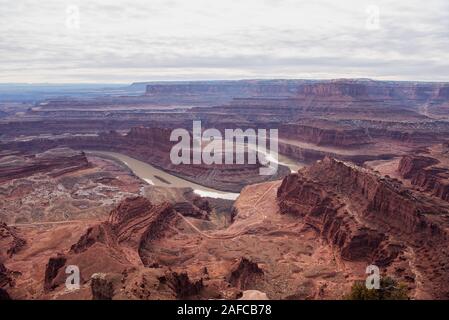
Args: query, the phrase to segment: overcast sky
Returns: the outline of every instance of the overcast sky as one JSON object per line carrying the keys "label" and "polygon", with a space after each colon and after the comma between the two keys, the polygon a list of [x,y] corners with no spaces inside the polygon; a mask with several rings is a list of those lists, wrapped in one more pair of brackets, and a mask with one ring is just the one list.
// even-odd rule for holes
{"label": "overcast sky", "polygon": [[0,82],[54,82],[74,83],[87,82],[120,83],[151,80],[272,78],[329,78],[358,77],[379,79],[449,81],[449,0],[351,1],[321,0],[316,1],[282,0],[154,0],[139,1],[109,0],[0,0]]}

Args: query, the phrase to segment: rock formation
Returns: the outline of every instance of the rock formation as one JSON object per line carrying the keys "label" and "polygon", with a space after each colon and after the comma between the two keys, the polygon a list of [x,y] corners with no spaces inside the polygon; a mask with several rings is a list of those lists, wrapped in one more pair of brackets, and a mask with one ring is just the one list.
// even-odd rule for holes
{"label": "rock formation", "polygon": [[38,173],[45,172],[53,176],[57,176],[69,172],[78,170],[82,168],[87,168],[89,165],[84,153],[71,150],[67,148],[59,148],[57,149],[52,149],[29,157],[23,156],[4,156],[0,158],[0,183],[10,180],[28,176]]}
{"label": "rock formation", "polygon": [[5,223],[0,222],[0,248],[2,249],[0,252],[0,262],[4,261],[8,258],[20,251],[26,244],[26,240],[20,237],[16,228],[7,226]]}
{"label": "rock formation", "polygon": [[48,291],[49,290],[54,289],[55,285],[54,286],[53,281],[56,277],[61,268],[64,267],[67,260],[65,256],[62,254],[57,255],[57,256],[50,258],[46,266],[44,280],[44,289]]}
{"label": "rock formation", "polygon": [[[448,210],[435,206],[431,200],[423,197],[418,199],[411,192],[396,181],[382,177],[369,170],[329,158],[297,173],[285,178],[278,191],[278,202],[282,213],[297,216],[311,226],[338,252],[342,259],[350,261],[362,260],[383,267],[388,267],[397,263],[405,253],[411,251],[415,256],[417,268],[426,274],[427,283],[421,284],[433,293],[436,297],[445,298],[449,293],[438,281],[445,282],[447,275],[442,271],[449,265],[449,257],[447,253],[438,249],[437,243],[444,243],[448,241],[444,217]],[[433,256],[432,261],[428,261],[427,255]]]}
{"label": "rock formation", "polygon": [[[0,298],[27,299],[233,299],[250,297],[276,299],[341,299],[350,289],[353,282],[365,278],[366,266],[376,264],[383,275],[390,276],[406,285],[408,294],[415,299],[449,299],[447,237],[449,210],[449,162],[447,158],[449,133],[449,87],[447,83],[378,81],[363,79],[339,79],[335,80],[264,80],[136,83],[132,86],[132,96],[74,94],[70,97],[51,97],[43,101],[0,105],[0,220],[8,224],[0,224]],[[307,166],[294,173],[282,165],[275,176],[259,176],[260,165],[173,165],[170,160],[170,133],[175,128],[191,129],[193,120],[201,120],[204,128],[231,129],[279,129],[279,154],[298,167]],[[216,189],[241,193],[236,202],[198,197],[192,189],[150,186],[123,165],[105,155],[84,154],[82,150],[102,150],[122,153],[184,179]],[[68,265],[79,266],[81,282],[79,290],[71,291],[64,287]]]}
{"label": "rock formation", "polygon": [[11,270],[8,270],[0,260],[0,300],[11,300],[10,294],[8,293],[8,289],[12,287],[14,287],[15,283],[14,279],[13,279]]}
{"label": "rock formation", "polygon": [[[46,288],[54,287],[60,284],[63,277],[62,266],[72,264],[84,269],[82,276],[83,281],[88,281],[92,274],[106,270],[121,272],[128,265],[140,265],[148,263],[149,258],[141,252],[150,244],[152,240],[158,237],[176,216],[172,206],[167,204],[155,205],[143,197],[125,199],[110,214],[108,221],[88,228],[85,234],[76,243],[72,245],[67,256],[60,256],[50,259],[47,265],[45,278]],[[94,256],[98,258],[93,262],[88,259]],[[55,278],[55,284],[50,285]]]}
{"label": "rock formation", "polygon": [[398,171],[402,178],[409,179],[410,183],[425,192],[440,198],[449,202],[449,163],[447,159],[447,152],[448,148],[447,144],[440,144],[432,147],[430,151],[420,155],[421,154],[407,155],[402,157],[398,165]]}
{"label": "rock formation", "polygon": [[203,283],[202,279],[195,280],[192,282],[189,278],[188,274],[184,272],[179,274],[176,272],[168,272],[165,277],[169,287],[175,292],[177,298],[182,299],[191,297],[198,296],[203,288]]}
{"label": "rock formation", "polygon": [[0,288],[0,300],[10,300],[11,298],[8,293],[7,291],[2,288]]}
{"label": "rock formation", "polygon": [[[237,192],[241,190],[243,185],[281,178],[288,173],[288,168],[279,164],[277,172],[270,176],[259,174],[260,163],[252,164],[210,164],[173,164],[170,158],[170,151],[176,142],[170,141],[171,128],[135,127],[124,135],[114,131],[98,133],[98,135],[56,139],[38,139],[30,141],[9,143],[4,145],[3,148],[16,150],[41,152],[48,149],[66,146],[81,150],[97,150],[119,152],[162,169],[167,172],[193,182],[224,191]],[[24,171],[24,175],[29,174]]]}
{"label": "rock formation", "polygon": [[231,269],[231,271],[227,279],[230,284],[239,289],[244,290],[251,286],[252,282],[256,281],[259,276],[263,275],[263,271],[259,268],[257,264],[243,257],[238,261],[234,265]]}
{"label": "rock formation", "polygon": [[91,276],[91,282],[92,300],[112,300],[115,294],[116,283],[120,282],[122,276],[112,274],[96,273]]}
{"label": "rock formation", "polygon": [[[88,219],[93,219],[106,216],[114,205],[124,198],[137,194],[145,182],[138,178],[129,170],[110,160],[89,155],[89,161],[84,153],[67,149],[53,149],[46,152],[34,154],[30,151],[19,155],[0,157],[6,165],[0,165],[0,171],[4,173],[3,180],[0,184],[0,220],[10,225],[52,221]],[[8,162],[4,158],[9,158]]]}
{"label": "rock formation", "polygon": [[402,157],[398,168],[399,172],[402,176],[404,178],[408,179],[413,177],[421,170],[427,167],[438,163],[438,160],[430,157],[422,156],[416,156],[408,155]]}
{"label": "rock formation", "polygon": [[4,263],[0,263],[0,287],[2,288],[10,284],[11,282],[11,280],[9,276],[9,270],[2,264]]}

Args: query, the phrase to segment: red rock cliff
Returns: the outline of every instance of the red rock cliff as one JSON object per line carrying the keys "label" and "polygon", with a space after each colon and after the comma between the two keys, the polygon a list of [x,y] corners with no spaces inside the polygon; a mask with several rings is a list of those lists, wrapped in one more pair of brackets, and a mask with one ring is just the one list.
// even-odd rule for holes
{"label": "red rock cliff", "polygon": [[[295,215],[311,226],[346,260],[362,260],[382,266],[387,267],[397,262],[400,255],[404,259],[404,252],[412,251],[418,260],[420,272],[427,273],[429,285],[438,297],[449,297],[449,291],[438,282],[449,280],[449,275],[441,271],[449,266],[449,254],[438,250],[440,243],[449,243],[444,220],[434,212],[445,213],[445,209],[433,206],[431,202],[423,198],[418,199],[408,190],[394,180],[382,177],[369,170],[326,157],[323,161],[317,163],[309,168],[300,170],[298,174],[292,174],[284,179],[278,191],[278,202],[281,213]],[[428,255],[434,256],[429,262]]]}
{"label": "red rock cliff", "polygon": [[410,156],[409,155],[401,157],[398,167],[398,171],[404,179],[410,179],[411,184],[416,186],[429,193],[444,200],[449,201],[449,168],[443,164],[440,165],[438,160],[434,158],[426,156],[414,155]]}
{"label": "red rock cliff", "polygon": [[51,175],[56,176],[67,172],[74,171],[85,168],[89,166],[87,159],[84,153],[66,148],[56,148],[44,152],[31,157],[23,156],[5,156],[0,159],[0,183],[9,180],[29,176],[36,173],[47,173]]}

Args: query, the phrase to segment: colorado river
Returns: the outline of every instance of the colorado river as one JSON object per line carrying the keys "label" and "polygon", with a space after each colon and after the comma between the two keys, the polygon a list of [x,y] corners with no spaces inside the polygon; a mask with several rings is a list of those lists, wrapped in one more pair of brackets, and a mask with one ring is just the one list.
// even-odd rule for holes
{"label": "colorado river", "polygon": [[86,151],[86,153],[96,154],[108,156],[118,160],[128,167],[134,174],[151,185],[167,187],[189,187],[193,189],[196,194],[205,197],[218,198],[230,200],[235,200],[239,195],[239,193],[233,193],[221,191],[206,187],[189,181],[170,174],[149,164],[119,153],[104,151]]}
{"label": "colorado river", "polygon": [[[239,195],[239,193],[234,193],[221,191],[206,187],[170,174],[149,164],[120,153],[105,151],[93,151],[85,151],[88,153],[109,156],[119,161],[125,165],[137,176],[149,184],[154,186],[173,187],[189,187],[193,189],[196,194],[205,197],[218,198],[230,200],[235,200]],[[283,156],[279,155],[278,163],[289,167],[292,171],[296,171],[303,166],[299,163]]]}

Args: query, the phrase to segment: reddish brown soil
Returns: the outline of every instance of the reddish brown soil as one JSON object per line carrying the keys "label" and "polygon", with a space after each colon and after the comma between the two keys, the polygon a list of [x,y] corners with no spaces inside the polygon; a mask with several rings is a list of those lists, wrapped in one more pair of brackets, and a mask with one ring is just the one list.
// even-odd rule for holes
{"label": "reddish brown soil", "polygon": [[[299,80],[150,84],[144,97],[101,97],[93,99],[58,99],[14,113],[12,106],[6,106],[0,124],[0,221],[7,223],[0,225],[0,294],[15,299],[230,299],[252,296],[274,299],[341,299],[355,280],[364,280],[366,265],[377,264],[383,276],[389,276],[406,285],[411,298],[449,299],[448,274],[449,172],[448,148],[449,132],[449,89],[445,83],[386,82],[365,80],[306,81]],[[259,165],[227,166],[173,166],[169,158],[169,136],[173,127],[191,129],[193,120],[202,120],[204,128],[230,129],[235,128],[279,128],[279,152],[311,166],[289,175],[285,169],[274,176],[261,178],[258,174]],[[88,148],[121,152],[193,181],[222,190],[243,190],[234,205],[194,196],[191,190],[148,187],[124,167],[112,161],[83,154]],[[81,270],[81,289],[67,291],[65,267],[76,264]]]}

